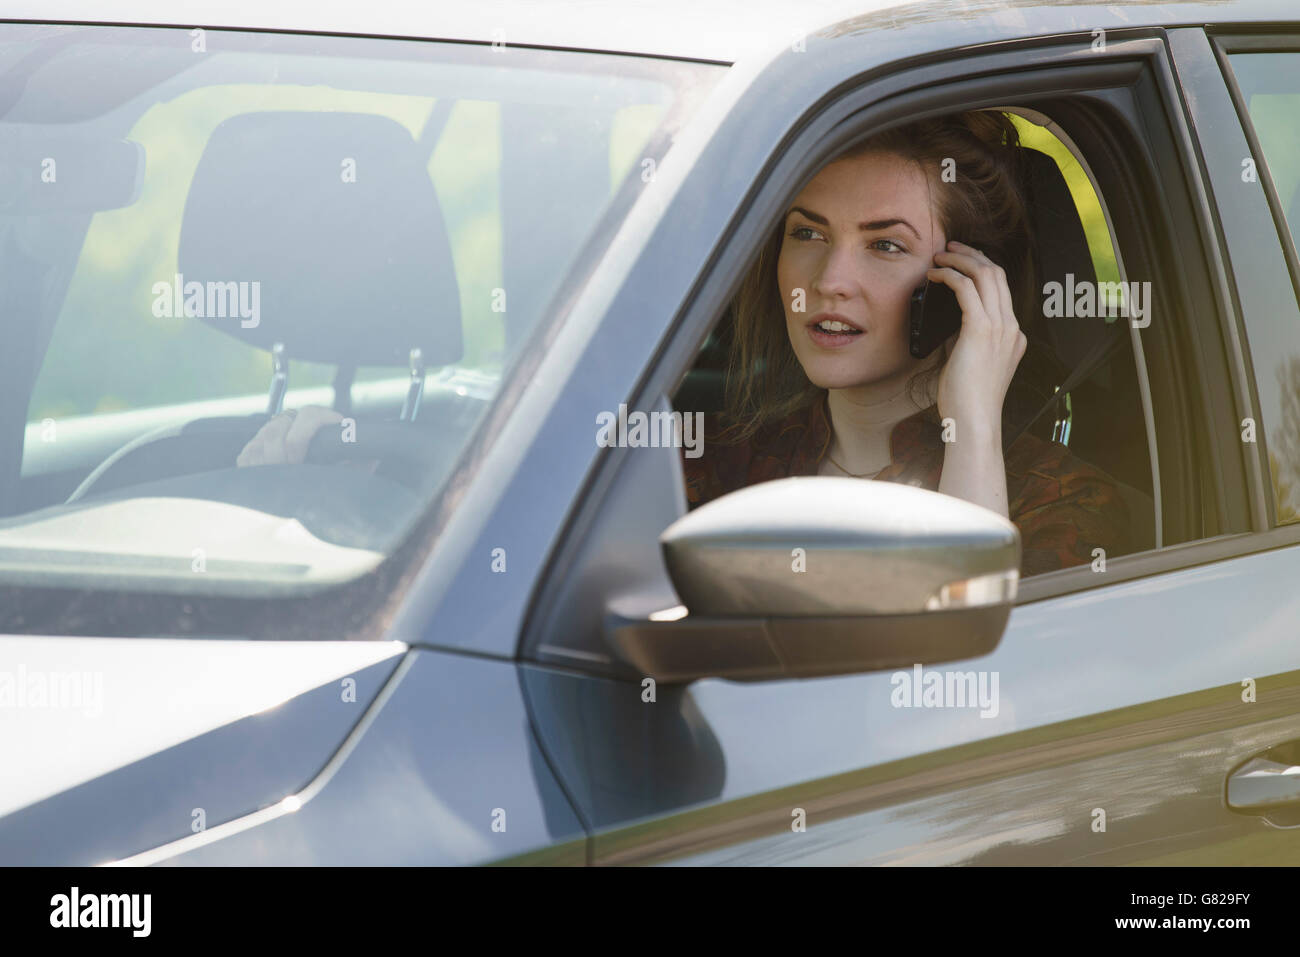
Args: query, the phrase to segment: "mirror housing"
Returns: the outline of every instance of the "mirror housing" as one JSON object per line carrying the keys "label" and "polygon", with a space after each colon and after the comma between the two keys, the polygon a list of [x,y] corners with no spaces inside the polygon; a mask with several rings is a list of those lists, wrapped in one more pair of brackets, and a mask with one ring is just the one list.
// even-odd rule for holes
{"label": "mirror housing", "polygon": [[1019,532],[1010,521],[983,507],[950,496],[901,484],[809,475],[766,482],[722,496],[675,521],[660,537],[665,563],[683,607],[639,618],[611,606],[606,632],[620,657],[656,680],[679,682],[710,676],[744,681],[855,673],[973,658],[992,652],[1000,639],[1016,595],[1020,557]]}

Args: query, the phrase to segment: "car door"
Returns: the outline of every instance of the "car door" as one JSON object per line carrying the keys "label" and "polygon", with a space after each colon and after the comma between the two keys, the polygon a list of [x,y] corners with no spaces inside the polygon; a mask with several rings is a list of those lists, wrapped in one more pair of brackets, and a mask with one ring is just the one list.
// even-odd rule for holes
{"label": "car door", "polygon": [[[835,145],[886,119],[924,109],[1022,105],[1076,120],[1072,129],[1097,171],[1129,277],[1152,280],[1159,304],[1141,350],[1151,398],[1141,410],[1158,447],[1161,547],[1027,580],[997,650],[983,658],[940,666],[990,691],[979,707],[948,708],[901,705],[895,690],[922,677],[905,671],[780,681],[660,683],[619,661],[606,639],[610,620],[644,617],[678,603],[658,555],[657,534],[685,510],[676,450],[609,449],[551,558],[553,573],[536,589],[521,650],[523,681],[543,750],[593,832],[593,863],[1137,863],[1222,864],[1300,862],[1296,831],[1277,831],[1289,812],[1261,797],[1300,741],[1300,650],[1293,638],[1296,602],[1283,583],[1300,571],[1300,551],[1271,522],[1259,445],[1242,439],[1239,423],[1250,415],[1252,390],[1239,350],[1240,281],[1218,241],[1218,224],[1251,209],[1208,189],[1210,141],[1246,148],[1221,75],[1205,70],[1196,94],[1229,103],[1211,126],[1184,106],[1182,58],[1175,74],[1161,30],[1119,29],[1098,49],[1093,32],[945,61],[942,76],[923,67],[858,76],[871,41],[919,55],[915,30],[873,35],[866,17],[852,31],[826,31],[819,77],[830,105],[799,114],[805,100],[794,97],[790,125],[817,131],[775,150],[735,219],[740,225],[701,275],[698,298],[642,376],[627,406],[659,411],[732,289],[752,236]],[[808,63],[788,53],[769,66],[767,93]],[[1271,297],[1294,314],[1286,270],[1269,277]],[[1271,265],[1283,256],[1272,232],[1262,241]],[[1173,31],[1183,44],[1205,44],[1200,31]],[[1273,222],[1257,203],[1249,229]],[[1109,118],[1089,132],[1088,108]],[[698,179],[721,176],[717,168],[696,168]]]}

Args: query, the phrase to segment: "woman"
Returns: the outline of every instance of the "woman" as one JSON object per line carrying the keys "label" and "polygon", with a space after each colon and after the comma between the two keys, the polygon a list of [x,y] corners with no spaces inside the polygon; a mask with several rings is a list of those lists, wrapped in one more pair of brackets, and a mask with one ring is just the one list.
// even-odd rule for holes
{"label": "woman", "polygon": [[[737,488],[790,475],[836,475],[908,483],[975,502],[1010,518],[1022,532],[1022,576],[1092,561],[1094,547],[1111,556],[1125,552],[1127,513],[1113,480],[1060,446],[1024,432],[1003,457],[1002,413],[1009,385],[1028,344],[1016,318],[1035,308],[1027,217],[1017,186],[1018,140],[1014,126],[1001,113],[973,112],[911,124],[885,132],[829,162],[796,197],[734,301],[735,332],[728,377],[728,415],[706,426],[703,456],[683,460],[692,508]],[[925,279],[951,287],[962,310],[961,331],[924,360],[909,353],[908,323],[911,292]]]}

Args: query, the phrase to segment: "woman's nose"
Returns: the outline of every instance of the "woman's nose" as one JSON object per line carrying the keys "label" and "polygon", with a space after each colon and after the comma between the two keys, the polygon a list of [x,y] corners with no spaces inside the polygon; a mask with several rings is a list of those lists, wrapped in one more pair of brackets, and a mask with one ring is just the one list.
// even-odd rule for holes
{"label": "woman's nose", "polygon": [[852,295],[859,282],[859,278],[856,273],[856,264],[852,249],[845,246],[831,247],[822,261],[812,284],[813,291],[823,297]]}

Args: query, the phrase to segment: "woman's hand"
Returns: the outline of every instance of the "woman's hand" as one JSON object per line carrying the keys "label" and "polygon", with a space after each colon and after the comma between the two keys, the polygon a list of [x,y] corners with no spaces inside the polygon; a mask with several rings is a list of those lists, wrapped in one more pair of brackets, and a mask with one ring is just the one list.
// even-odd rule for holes
{"label": "woman's hand", "polygon": [[980,251],[954,240],[934,258],[938,266],[927,271],[927,277],[953,288],[962,311],[962,326],[957,336],[946,343],[947,359],[939,377],[937,402],[941,417],[955,423],[946,449],[939,491],[979,504],[1008,516],[1005,468],[1002,453],[1001,419],[1003,403],[1013,375],[1026,350],[1027,341],[1014,315],[1010,290],[1003,270]]}
{"label": "woman's hand", "polygon": [[962,243],[951,240],[947,250],[934,256],[938,267],[927,270],[927,277],[953,288],[962,311],[962,325],[954,343],[951,339],[945,345],[948,359],[939,377],[938,404],[941,417],[951,417],[957,424],[957,442],[965,431],[978,440],[1000,439],[1002,409],[1008,387],[1028,344],[1013,311],[1012,298],[1004,271],[981,252]]}
{"label": "woman's hand", "polygon": [[309,443],[320,428],[341,422],[344,416],[334,410],[318,406],[306,406],[299,410],[287,410],[271,418],[244,447],[235,461],[238,467],[279,464],[298,464],[304,461]]}

